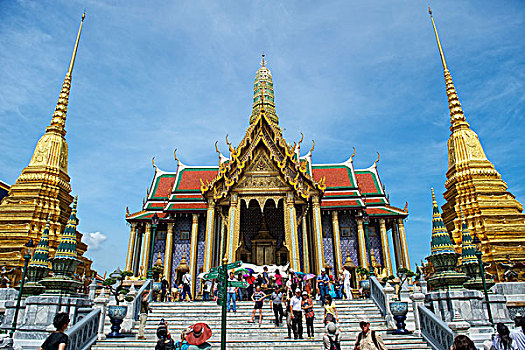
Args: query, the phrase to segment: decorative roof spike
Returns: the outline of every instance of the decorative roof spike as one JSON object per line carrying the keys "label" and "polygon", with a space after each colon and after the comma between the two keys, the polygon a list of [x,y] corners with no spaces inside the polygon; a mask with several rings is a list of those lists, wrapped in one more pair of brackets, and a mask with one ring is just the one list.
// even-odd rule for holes
{"label": "decorative roof spike", "polygon": [[78,198],[76,195],[75,197],[71,214],[61,238],[54,258],[64,258],[77,259],[77,253],[76,244],[77,240],[76,227],[78,222],[76,214],[77,212],[77,204]]}
{"label": "decorative roof spike", "polygon": [[69,97],[71,86],[71,79],[76,56],[77,51],[81,34],[82,27],[85,16],[85,11],[82,16],[82,17],[77,36],[68,71],[65,77],[63,84],[54,113],[52,119],[50,126],[46,127],[46,132],[54,131],[64,136],[66,135],[65,125],[67,114],[67,110]]}
{"label": "decorative roof spike", "polygon": [[377,152],[377,156],[378,156],[376,160],[373,165],[375,167],[377,167],[377,164],[380,160],[380,154],[381,153]]}
{"label": "decorative roof spike", "polygon": [[461,210],[462,233],[462,264],[468,264],[473,263],[477,264],[477,259],[475,255],[476,247],[473,243],[472,237],[468,228],[466,221],[463,216],[463,212]]}
{"label": "decorative roof spike", "polygon": [[158,168],[155,163],[155,157],[152,157],[152,165],[156,172],[158,169]]}
{"label": "decorative roof spike", "polygon": [[446,86],[446,91],[449,104],[450,115],[451,119],[451,131],[462,126],[469,126],[464,115],[450,72],[449,72],[442,47],[435,24],[430,7],[429,8],[429,12],[432,23],[441,60],[444,71],[444,74]]}
{"label": "decorative roof spike", "polygon": [[50,226],[51,214],[49,214],[47,220],[46,225],[39,242],[37,246],[34,254],[29,264],[30,268],[34,267],[38,267],[49,268],[49,232]]}
{"label": "decorative roof spike", "polygon": [[265,56],[263,53],[263,59],[261,63],[261,67],[257,70],[254,86],[254,92],[252,113],[250,119],[250,124],[255,122],[260,114],[261,110],[264,110],[269,121],[277,125],[279,124],[279,120],[275,108],[273,84],[272,76],[270,71],[266,66]]}
{"label": "decorative roof spike", "polygon": [[446,229],[438,207],[433,188],[431,190],[432,194],[433,208],[432,233],[431,246],[431,255],[442,253],[454,253],[454,247],[451,239]]}

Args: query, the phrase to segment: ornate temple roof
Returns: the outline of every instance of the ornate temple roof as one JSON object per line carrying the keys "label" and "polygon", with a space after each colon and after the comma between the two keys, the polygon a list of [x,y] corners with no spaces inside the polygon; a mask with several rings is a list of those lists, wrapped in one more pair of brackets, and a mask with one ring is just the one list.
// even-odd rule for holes
{"label": "ornate temple roof", "polygon": [[321,210],[366,210],[369,215],[376,216],[407,217],[408,211],[390,205],[388,196],[380,179],[377,168],[378,159],[367,169],[354,169],[353,160],[355,153],[345,162],[329,164],[312,164],[312,153],[315,147],[315,142],[307,154],[300,156],[303,136],[298,143],[288,144],[282,135],[275,108],[272,76],[263,59],[255,77],[253,108],[249,126],[244,137],[236,148],[226,139],[231,154],[227,158],[216,147],[216,151],[219,155],[219,166],[191,166],[183,164],[174,154],[177,162],[176,172],[169,172],[161,170],[153,163],[155,174],[140,212],[125,215],[128,221],[150,219],[155,211],[162,219],[171,213],[182,212],[199,212],[207,209],[206,198],[216,201],[226,198],[233,187],[240,182],[248,165],[254,161],[257,145],[261,145],[269,154],[269,159],[279,171],[280,176],[284,182],[293,188],[299,198],[308,201],[313,194],[321,196]]}

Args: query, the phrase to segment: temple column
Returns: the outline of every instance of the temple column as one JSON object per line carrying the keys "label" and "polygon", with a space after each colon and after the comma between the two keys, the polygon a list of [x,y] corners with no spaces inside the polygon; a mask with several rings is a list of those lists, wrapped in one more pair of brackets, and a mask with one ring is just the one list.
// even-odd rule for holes
{"label": "temple column", "polygon": [[343,267],[342,258],[341,245],[339,225],[338,216],[338,212],[334,210],[332,213],[333,238],[335,261],[334,272],[334,276],[341,271]]}
{"label": "temple column", "polygon": [[393,274],[392,265],[388,240],[386,228],[386,223],[385,219],[380,219],[380,231],[382,247],[383,256],[384,268],[386,268],[388,276],[394,275]]}
{"label": "temple column", "polygon": [[213,244],[214,238],[214,232],[215,210],[215,204],[211,199],[208,201],[208,205],[206,217],[206,224],[205,243],[204,262],[203,271],[208,272],[212,267]]}
{"label": "temple column", "polygon": [[365,239],[365,235],[363,225],[363,220],[359,218],[357,219],[358,233],[358,238],[359,260],[359,265],[360,267],[369,268],[367,257],[367,253]]}
{"label": "temple column", "polygon": [[143,233],[142,232],[142,228],[140,224],[136,225],[135,247],[132,258],[131,265],[131,271],[133,272],[134,276],[138,276],[140,265],[139,267],[143,239],[142,238]]}
{"label": "temple column", "polygon": [[318,196],[314,196],[313,201],[313,209],[314,231],[314,240],[316,249],[315,256],[315,263],[316,273],[319,274],[323,270],[324,266],[324,253],[322,235],[321,215],[320,206],[320,200]]}
{"label": "temple column", "polygon": [[395,218],[392,224],[392,233],[394,250],[396,266],[396,269],[399,269],[403,264],[402,265],[402,260],[400,252],[399,237],[398,228],[396,219]]}
{"label": "temple column", "polygon": [[401,256],[403,257],[404,263],[403,267],[410,269],[410,263],[407,244],[406,237],[403,220],[404,219],[400,218],[398,220],[400,247]]}
{"label": "temple column", "polygon": [[303,254],[304,268],[304,272],[310,272],[309,259],[310,255],[309,254],[308,244],[307,223],[306,216],[308,215],[304,214],[302,218],[302,223],[303,245]]}
{"label": "temple column", "polygon": [[195,291],[196,291],[197,267],[197,262],[198,240],[197,242],[198,234],[198,214],[192,214],[192,225],[191,234],[190,255],[190,259],[189,263],[190,273],[192,280],[191,291],[194,298],[196,297]]}
{"label": "temple column", "polygon": [[132,267],[132,260],[134,256],[135,247],[136,239],[136,224],[137,223],[133,222],[131,224],[131,228],[128,246],[127,257],[126,262],[125,271],[131,271]]}
{"label": "temple column", "polygon": [[145,277],[147,273],[148,267],[150,247],[152,243],[151,240],[151,223],[147,222],[145,227],[144,242],[143,241],[142,257],[140,269],[139,273],[141,277]]}
{"label": "temple column", "polygon": [[239,199],[237,194],[231,194],[230,206],[228,216],[228,226],[227,243],[225,255],[230,263],[235,261],[235,255],[238,245],[239,238],[239,234],[240,206],[241,203]]}
{"label": "temple column", "polygon": [[285,239],[287,247],[289,251],[290,265],[291,269],[295,271],[300,271],[299,244],[297,232],[297,223],[296,212],[293,195],[292,193],[288,193],[285,200],[285,211],[284,215],[285,219]]}
{"label": "temple column", "polygon": [[169,222],[171,223],[167,223],[167,232],[166,243],[164,263],[164,277],[171,283],[172,260],[174,231],[174,223]]}

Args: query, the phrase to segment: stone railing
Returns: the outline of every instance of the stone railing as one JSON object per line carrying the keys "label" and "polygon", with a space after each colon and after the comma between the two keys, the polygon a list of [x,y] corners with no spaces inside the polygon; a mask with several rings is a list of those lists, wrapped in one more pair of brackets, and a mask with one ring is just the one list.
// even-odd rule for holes
{"label": "stone railing", "polygon": [[66,333],[69,337],[68,350],[85,350],[90,349],[91,345],[97,340],[97,334],[99,323],[101,310],[97,308],[92,310],[89,314],[84,317],[68,330],[67,329]]}
{"label": "stone railing", "polygon": [[371,276],[369,280],[370,282],[370,293],[371,297],[378,306],[381,312],[382,316],[386,316],[388,312],[387,307],[388,307],[387,302],[388,304],[387,299],[382,286],[375,276]]}
{"label": "stone railing", "polygon": [[[133,300],[129,304],[128,310],[129,310],[133,313],[130,315],[133,320],[137,321],[139,318],[140,313],[141,309],[141,305],[142,295],[147,291],[151,291],[153,283],[153,280],[149,279],[145,281],[145,282],[141,287],[136,293],[136,295]],[[149,297],[149,301],[151,301],[152,295],[152,293],[150,293],[148,299]]]}
{"label": "stone railing", "polygon": [[421,334],[426,341],[432,346],[434,350],[448,350],[450,349],[454,339],[454,333],[450,327],[445,322],[440,319],[431,311],[423,305],[418,305],[419,324],[421,328]]}

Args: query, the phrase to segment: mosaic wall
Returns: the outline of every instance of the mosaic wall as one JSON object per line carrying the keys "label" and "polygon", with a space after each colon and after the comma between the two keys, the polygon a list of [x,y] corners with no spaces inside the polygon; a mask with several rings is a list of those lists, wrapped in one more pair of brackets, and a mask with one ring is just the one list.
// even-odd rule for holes
{"label": "mosaic wall", "polygon": [[369,233],[369,237],[372,251],[377,261],[380,265],[384,267],[384,264],[382,252],[381,239],[379,228],[379,224],[375,224],[371,223],[368,228]]}
{"label": "mosaic wall", "polygon": [[[152,259],[153,264],[155,264],[160,256],[162,263],[164,264],[165,255],[166,247],[166,232],[164,228],[160,228],[156,233],[155,241],[153,247],[153,261]],[[160,226],[161,227],[165,225]]]}
{"label": "mosaic wall", "polygon": [[172,272],[171,281],[172,285],[176,277],[176,269],[180,263],[184,252],[188,263],[189,262],[190,252],[190,239],[189,235],[191,235],[192,218],[190,214],[189,216],[178,217],[175,223],[174,232],[173,243],[172,266]]}
{"label": "mosaic wall", "polygon": [[[206,219],[206,215],[199,215],[198,226],[198,230],[197,243],[198,247],[197,256],[197,276],[200,274],[204,264],[205,242]],[[198,289],[200,286],[200,278],[197,279],[196,285]]]}
{"label": "mosaic wall", "polygon": [[349,213],[339,212],[338,217],[340,229],[341,248],[342,256],[342,262],[346,261],[347,255],[347,249],[349,252],[352,260],[356,266],[359,266],[358,251],[357,226],[356,220],[353,215]]}
{"label": "mosaic wall", "polygon": [[297,228],[298,244],[300,261],[300,265],[298,266],[302,267],[302,271],[305,272],[304,265],[304,260],[303,253],[304,255],[303,248],[303,242],[302,225]]}
{"label": "mosaic wall", "polygon": [[[321,216],[322,230],[322,234],[324,254],[325,263],[332,268],[334,265],[334,255],[333,236],[332,223],[332,219],[331,215],[325,215],[324,212]],[[332,270],[333,272],[333,267]]]}

